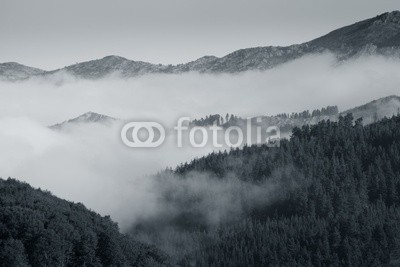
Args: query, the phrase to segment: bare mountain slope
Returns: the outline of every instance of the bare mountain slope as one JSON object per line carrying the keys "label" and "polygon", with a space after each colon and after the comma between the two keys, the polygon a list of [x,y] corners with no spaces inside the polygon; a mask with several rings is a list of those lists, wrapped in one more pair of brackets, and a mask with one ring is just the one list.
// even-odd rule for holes
{"label": "bare mountain slope", "polygon": [[321,53],[327,51],[334,53],[338,59],[343,60],[363,54],[380,54],[399,57],[400,53],[400,11],[394,11],[389,13],[385,13],[376,17],[364,20],[348,26],[340,28],[314,40],[302,44],[298,44],[285,47],[271,46],[242,49],[220,58],[212,56],[206,56],[186,64],[170,65],[153,64],[139,61],[134,61],[118,56],[108,56],[101,59],[79,63],[60,69],[47,72],[27,67],[14,63],[8,63],[0,64],[0,78],[8,80],[17,80],[39,75],[50,75],[60,72],[66,72],[78,78],[91,79],[97,79],[116,74],[126,78],[141,75],[155,73],[179,73],[193,71],[209,73],[232,73],[250,70],[261,70],[268,69],[301,57],[305,55]]}

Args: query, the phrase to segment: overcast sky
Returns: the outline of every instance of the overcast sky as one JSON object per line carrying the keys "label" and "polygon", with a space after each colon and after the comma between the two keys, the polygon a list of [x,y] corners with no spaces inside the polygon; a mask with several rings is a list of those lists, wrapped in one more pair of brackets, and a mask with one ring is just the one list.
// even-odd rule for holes
{"label": "overcast sky", "polygon": [[112,54],[154,63],[173,64],[188,62],[205,55],[223,56],[237,49],[257,46],[278,45],[286,45],[304,42],[324,34],[339,27],[389,11],[400,9],[400,4],[394,0],[258,0],[111,0],[0,0],[0,62],[12,61],[49,70],[78,62],[102,57]]}

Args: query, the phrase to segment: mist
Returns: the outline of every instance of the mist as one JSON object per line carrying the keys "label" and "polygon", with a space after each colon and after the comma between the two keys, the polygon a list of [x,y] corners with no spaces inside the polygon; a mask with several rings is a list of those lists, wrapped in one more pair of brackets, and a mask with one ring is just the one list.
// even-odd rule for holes
{"label": "mist", "polygon": [[172,124],[180,116],[187,115],[195,118],[214,113],[231,113],[243,116],[251,115],[274,114],[282,112],[295,112],[330,105],[338,105],[341,111],[386,95],[399,93],[398,83],[400,79],[399,66],[400,60],[376,56],[367,56],[344,62],[337,62],[334,56],[330,54],[308,56],[266,71],[252,71],[235,74],[201,74],[195,73],[148,75],[136,78],[122,79],[115,75],[105,79],[93,81],[75,79],[65,74],[58,74],[45,78],[39,78],[13,83],[1,82],[0,117],[27,116],[47,126],[79,115],[90,110],[118,118],[131,119],[154,119]]}
{"label": "mist", "polygon": [[[13,177],[50,191],[57,196],[84,204],[89,208],[104,215],[108,214],[119,223],[122,230],[126,231],[138,221],[154,217],[168,210],[174,213],[178,207],[166,207],[160,195],[165,184],[159,183],[152,175],[159,171],[207,154],[215,149],[209,146],[202,149],[195,149],[191,147],[177,148],[171,139],[157,149],[133,149],[124,146],[120,139],[121,123],[116,123],[110,126],[98,124],[78,124],[64,131],[52,131],[48,126],[80,115],[86,112],[91,111],[126,120],[158,121],[168,128],[172,128],[180,116],[188,116],[194,119],[211,114],[233,114],[243,117],[295,112],[320,108],[329,105],[337,105],[341,111],[387,95],[399,94],[400,74],[400,60],[376,56],[366,56],[345,62],[337,62],[332,54],[322,54],[303,58],[267,71],[253,71],[236,74],[204,74],[192,73],[168,75],[150,75],[128,79],[120,79],[117,74],[101,80],[92,81],[75,79],[65,74],[44,78],[36,78],[21,82],[0,82],[0,178]],[[206,215],[207,224],[217,224],[228,219],[231,214],[236,218],[244,211],[240,208],[231,211],[222,205],[240,190],[257,191],[257,187],[244,187],[237,182],[214,184],[206,174],[197,174],[199,182],[187,184],[171,182],[170,189],[182,186],[188,193],[211,192],[216,199],[221,195],[221,200],[202,204],[211,206],[210,210],[215,212]],[[229,214],[222,212],[228,210]]]}
{"label": "mist", "polygon": [[183,175],[179,175],[168,171],[151,177],[152,186],[148,193],[157,196],[157,204],[144,215],[136,218],[131,227],[129,233],[137,239],[147,243],[154,244],[176,259],[195,251],[202,240],[215,238],[212,233],[222,226],[230,225],[240,222],[258,209],[265,211],[263,207],[280,199],[285,193],[298,188],[305,184],[302,176],[292,165],[276,169],[268,179],[256,183],[241,180],[232,173],[220,177],[208,172],[198,172],[192,171]]}

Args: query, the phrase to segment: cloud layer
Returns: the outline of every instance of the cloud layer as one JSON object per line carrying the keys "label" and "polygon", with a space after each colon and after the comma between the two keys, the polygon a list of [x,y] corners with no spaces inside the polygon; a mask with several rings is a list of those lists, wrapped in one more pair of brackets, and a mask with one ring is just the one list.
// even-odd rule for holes
{"label": "cloud layer", "polygon": [[[189,147],[178,149],[172,139],[158,149],[129,149],[119,140],[121,125],[77,125],[66,131],[59,132],[48,129],[47,126],[75,117],[88,111],[92,111],[118,118],[137,120],[156,120],[168,127],[173,127],[180,116],[196,118],[215,113],[231,113],[244,117],[314,109],[329,105],[338,105],[341,111],[387,95],[399,94],[400,74],[400,60],[369,56],[339,64],[331,54],[320,56],[310,56],[268,71],[236,74],[209,75],[192,73],[177,75],[152,75],[126,80],[111,77],[107,79],[95,81],[76,80],[63,74],[46,80],[38,79],[15,83],[0,82],[0,178],[15,177],[52,192],[56,195],[70,200],[82,202],[90,208],[104,214],[109,214],[120,223],[123,229],[127,229],[137,218],[145,216],[160,208],[159,196],[150,175],[168,166],[175,166],[180,163],[211,152],[213,148],[193,149]],[[235,192],[236,186],[226,189]]]}

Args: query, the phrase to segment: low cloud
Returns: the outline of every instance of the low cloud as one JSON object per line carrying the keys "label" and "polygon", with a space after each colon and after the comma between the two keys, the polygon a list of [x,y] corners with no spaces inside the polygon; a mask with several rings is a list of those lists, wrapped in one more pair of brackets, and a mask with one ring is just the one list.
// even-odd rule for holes
{"label": "low cloud", "polygon": [[[47,79],[40,78],[16,83],[0,82],[0,178],[14,177],[26,181],[34,186],[49,190],[59,197],[83,203],[90,208],[103,214],[110,214],[126,230],[140,218],[145,218],[169,208],[160,206],[159,189],[150,175],[169,166],[174,167],[178,164],[209,153],[214,148],[193,149],[189,147],[178,149],[171,140],[158,149],[130,149],[124,146],[120,139],[121,125],[106,126],[93,124],[76,126],[67,131],[52,131],[47,126],[75,117],[88,111],[92,111],[118,118],[137,120],[155,120],[172,129],[178,117],[185,116],[197,118],[210,114],[234,114],[244,117],[314,109],[329,105],[338,105],[341,111],[387,95],[399,94],[400,74],[400,60],[374,56],[364,57],[340,63],[330,54],[306,57],[270,70],[218,75],[190,73],[173,75],[151,75],[124,80],[113,77],[96,81],[76,80],[65,74]],[[206,200],[223,196],[219,201],[214,201],[207,217],[210,223],[217,222],[231,215],[219,211],[228,209],[223,205],[231,203],[230,195],[236,191],[236,183],[210,182],[206,176],[193,182],[199,184],[171,183],[168,188],[176,188],[177,192],[190,192],[211,195],[202,202],[205,206],[210,204]]]}

